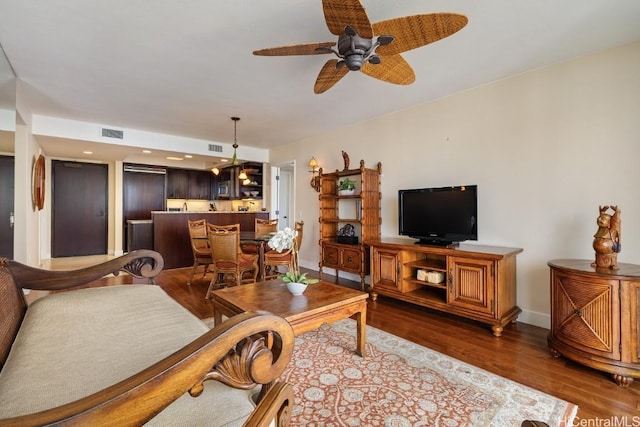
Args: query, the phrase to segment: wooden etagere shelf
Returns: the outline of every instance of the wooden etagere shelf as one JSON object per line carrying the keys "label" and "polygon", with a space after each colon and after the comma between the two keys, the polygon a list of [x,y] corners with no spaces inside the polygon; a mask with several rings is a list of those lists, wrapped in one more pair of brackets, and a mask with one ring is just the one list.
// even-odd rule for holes
{"label": "wooden etagere shelf", "polygon": [[[365,288],[365,276],[369,274],[369,248],[364,241],[379,238],[381,225],[380,206],[381,195],[380,188],[381,163],[377,163],[376,168],[366,168],[364,160],[360,160],[360,168],[337,170],[331,173],[325,173],[320,168],[320,192],[319,199],[320,213],[319,218],[320,228],[320,250],[319,273],[322,277],[323,268],[329,268],[335,270],[337,279],[339,270],[359,275],[361,283],[361,290]],[[349,223],[354,227],[356,243],[342,243],[338,241],[339,230]],[[339,182],[347,177],[357,183],[354,195],[338,195],[338,188]]]}

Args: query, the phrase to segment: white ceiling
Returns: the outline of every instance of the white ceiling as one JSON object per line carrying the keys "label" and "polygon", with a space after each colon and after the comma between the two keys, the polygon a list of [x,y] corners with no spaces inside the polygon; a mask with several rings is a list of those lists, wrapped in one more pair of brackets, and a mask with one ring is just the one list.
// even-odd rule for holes
{"label": "white ceiling", "polygon": [[[21,96],[27,97],[32,113],[225,143],[233,142],[233,116],[242,117],[238,125],[238,144],[266,148],[301,140],[334,129],[427,102],[511,76],[590,53],[640,40],[640,0],[362,0],[372,22],[408,15],[438,12],[453,12],[467,15],[470,23],[454,36],[402,54],[416,72],[416,82],[409,86],[398,86],[377,80],[358,72],[351,72],[325,94],[314,95],[313,87],[317,74],[330,55],[270,57],[252,56],[252,50],[277,46],[337,40],[326,27],[320,0],[193,0],[183,1],[124,0],[0,0],[0,43],[25,89]],[[46,148],[49,155],[55,155],[56,146],[68,146],[57,141]]]}

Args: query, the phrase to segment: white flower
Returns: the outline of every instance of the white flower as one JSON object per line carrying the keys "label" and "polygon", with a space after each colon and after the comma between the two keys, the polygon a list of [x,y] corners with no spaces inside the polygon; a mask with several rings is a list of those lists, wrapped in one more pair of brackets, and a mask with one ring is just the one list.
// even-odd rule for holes
{"label": "white flower", "polygon": [[308,284],[317,283],[318,279],[305,278],[307,273],[301,273],[299,269],[298,250],[296,239],[298,232],[288,227],[283,230],[279,230],[268,242],[268,246],[278,252],[283,252],[291,249],[291,262],[289,270],[282,276],[283,281],[291,283],[303,283]]}
{"label": "white flower", "polygon": [[297,248],[295,248],[295,238],[297,235],[297,231],[293,230],[289,227],[287,227],[283,230],[279,230],[268,242],[268,246],[276,251],[281,252],[291,249],[293,249],[293,253],[297,252]]}

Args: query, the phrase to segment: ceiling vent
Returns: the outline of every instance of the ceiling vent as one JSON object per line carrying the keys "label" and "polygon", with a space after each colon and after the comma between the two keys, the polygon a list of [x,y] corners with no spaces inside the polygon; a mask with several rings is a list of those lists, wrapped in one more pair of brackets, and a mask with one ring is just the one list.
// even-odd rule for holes
{"label": "ceiling vent", "polygon": [[223,147],[220,145],[213,144],[209,144],[208,146],[208,150],[212,152],[216,152],[220,153],[223,151]]}
{"label": "ceiling vent", "polygon": [[123,131],[121,130],[102,128],[102,137],[113,138],[119,139],[123,139]]}

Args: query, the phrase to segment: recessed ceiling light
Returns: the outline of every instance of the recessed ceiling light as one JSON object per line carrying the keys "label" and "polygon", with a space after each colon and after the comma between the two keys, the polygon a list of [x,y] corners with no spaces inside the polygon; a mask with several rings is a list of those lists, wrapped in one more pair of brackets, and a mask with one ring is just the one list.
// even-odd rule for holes
{"label": "recessed ceiling light", "polygon": [[166,157],[167,160],[171,160],[182,161],[183,159],[184,158],[170,156]]}
{"label": "recessed ceiling light", "polygon": [[221,162],[226,162],[224,163],[228,162],[228,159],[221,159]]}
{"label": "recessed ceiling light", "polygon": [[194,156],[190,155],[186,154],[188,155],[183,156],[186,158],[191,158]]}
{"label": "recessed ceiling light", "polygon": [[89,155],[94,153],[91,151],[83,151],[84,154],[88,154]]}
{"label": "recessed ceiling light", "polygon": [[142,150],[143,153],[148,154],[153,153],[149,150]]}

